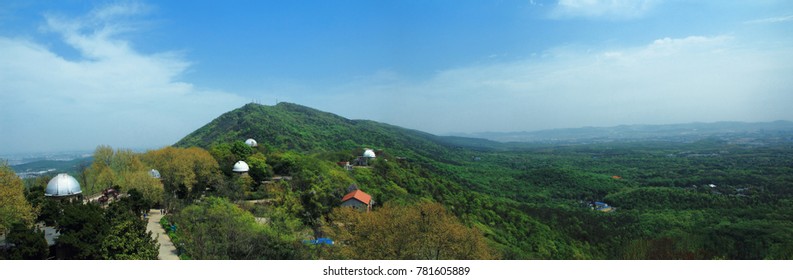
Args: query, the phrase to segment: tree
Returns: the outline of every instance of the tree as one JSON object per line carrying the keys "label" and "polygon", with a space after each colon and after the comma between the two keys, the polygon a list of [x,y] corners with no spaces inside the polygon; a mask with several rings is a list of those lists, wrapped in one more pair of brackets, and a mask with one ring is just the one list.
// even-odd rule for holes
{"label": "tree", "polygon": [[194,191],[197,193],[203,193],[204,189],[217,187],[222,181],[217,161],[206,151],[200,148],[193,147],[189,148],[179,148],[168,147],[161,149],[148,152],[142,156],[142,161],[156,169],[162,174],[162,179],[164,187],[166,193],[173,193],[178,191],[182,186],[186,188],[188,195]]}
{"label": "tree", "polygon": [[76,202],[65,205],[63,209],[63,215],[57,222],[57,227],[61,233],[60,237],[56,241],[59,248],[59,258],[68,259],[94,260],[103,258],[101,245],[109,230],[109,224],[105,221],[103,211],[98,204]]}
{"label": "tree", "polygon": [[230,149],[231,153],[239,160],[240,159],[245,159],[252,155],[255,151],[254,149],[246,144],[242,141],[236,141],[231,145]]}
{"label": "tree", "polygon": [[152,260],[157,259],[159,246],[150,233],[146,231],[146,223],[140,219],[142,209],[148,209],[147,203],[141,194],[132,189],[129,196],[111,204],[105,214],[105,220],[110,226],[107,236],[102,240],[101,247],[102,258],[114,260]]}
{"label": "tree", "polygon": [[32,226],[34,219],[35,221],[36,214],[29,202],[25,199],[24,192],[24,187],[21,180],[7,164],[6,162],[0,163],[0,233],[7,233],[15,223],[20,223],[26,226]]}
{"label": "tree", "polygon": [[164,187],[162,183],[159,179],[153,178],[149,175],[148,171],[129,172],[125,177],[125,183],[122,189],[129,193],[135,191],[141,194],[144,199],[154,205],[162,204],[164,197]]}
{"label": "tree", "polygon": [[141,220],[135,219],[124,219],[117,222],[110,227],[107,237],[102,241],[101,252],[103,258],[111,260],[156,260],[159,252],[159,245],[149,232],[145,232],[145,225]]}
{"label": "tree", "polygon": [[323,230],[339,245],[333,248],[333,256],[337,258],[362,259],[491,259],[495,257],[481,232],[476,229],[466,227],[444,209],[441,204],[424,202],[411,206],[394,206],[389,204],[375,211],[369,212],[360,212],[346,207],[336,208],[330,215],[331,222]]}
{"label": "tree", "polygon": [[93,156],[94,159],[91,165],[85,172],[85,180],[87,184],[84,194],[88,195],[96,193],[107,188],[113,187],[116,180],[116,173],[110,168],[113,161],[114,152],[111,146],[101,145],[96,148]]}
{"label": "tree", "polygon": [[49,254],[49,248],[43,232],[32,227],[29,227],[21,223],[15,223],[7,236],[7,244],[14,244],[8,251],[8,259],[21,260],[42,260],[47,258]]}
{"label": "tree", "polygon": [[204,199],[198,204],[185,207],[182,211],[175,215],[173,221],[178,224],[180,236],[185,246],[186,254],[195,259],[293,259],[298,253],[295,240],[283,235],[276,234],[273,229],[257,223],[252,214],[231,203],[226,198],[209,197]]}
{"label": "tree", "polygon": [[257,153],[247,157],[246,161],[250,168],[249,173],[253,180],[258,184],[263,181],[272,176],[272,169],[266,162],[266,158],[262,153]]}

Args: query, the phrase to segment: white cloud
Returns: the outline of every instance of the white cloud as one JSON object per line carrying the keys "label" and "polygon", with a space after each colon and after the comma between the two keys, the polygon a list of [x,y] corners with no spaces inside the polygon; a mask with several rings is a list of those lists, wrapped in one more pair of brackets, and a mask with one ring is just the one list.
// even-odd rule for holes
{"label": "white cloud", "polygon": [[551,12],[551,17],[562,18],[575,18],[579,17],[588,18],[623,19],[630,19],[642,17],[658,4],[661,0],[559,0],[556,6]]}
{"label": "white cloud", "polygon": [[[770,49],[751,45],[729,36],[691,36],[682,38],[662,38],[638,47],[593,51],[564,48],[548,50],[542,58],[531,58],[502,63],[448,69],[423,82],[402,81],[361,83],[331,91],[342,94],[317,102],[318,107],[337,112],[350,112],[350,116],[361,118],[372,116],[381,121],[436,133],[454,132],[530,130],[561,127],[602,126],[637,123],[653,124],[732,120],[745,121],[764,121],[780,119],[793,119],[793,113],[788,108],[793,102],[793,84],[789,79],[793,74],[793,49],[789,43],[782,49]],[[350,110],[350,100],[372,104]]]}
{"label": "white cloud", "polygon": [[789,16],[773,17],[765,18],[746,21],[743,23],[750,24],[768,24],[781,23],[786,22],[793,21],[793,15],[787,15]]}
{"label": "white cloud", "polygon": [[146,54],[136,51],[128,41],[119,39],[119,35],[135,30],[132,18],[148,9],[137,4],[110,5],[93,11],[85,17],[75,18],[46,15],[45,31],[57,33],[66,44],[79,52],[80,58],[66,59],[46,46],[29,39],[0,37],[0,105],[0,146],[3,153],[30,151],[61,150],[67,148],[91,149],[98,144],[108,144],[119,147],[151,147],[171,144],[221,113],[244,104],[245,98],[223,92],[198,89],[194,85],[178,80],[191,64],[175,52]]}

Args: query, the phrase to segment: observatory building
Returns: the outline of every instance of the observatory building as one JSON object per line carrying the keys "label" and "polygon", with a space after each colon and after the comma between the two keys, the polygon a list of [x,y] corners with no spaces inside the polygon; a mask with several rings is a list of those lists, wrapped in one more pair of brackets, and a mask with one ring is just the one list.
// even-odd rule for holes
{"label": "observatory building", "polygon": [[363,157],[366,158],[375,158],[376,156],[375,152],[371,149],[365,149],[364,154],[363,152]]}
{"label": "observatory building", "polygon": [[234,164],[232,171],[238,173],[245,173],[249,171],[249,167],[247,163],[243,161],[238,161],[238,162]]}
{"label": "observatory building", "polygon": [[250,138],[245,141],[245,144],[251,147],[257,147],[258,145],[257,141],[251,138]]}
{"label": "observatory building", "polygon": [[354,165],[359,166],[368,166],[371,159],[376,158],[376,153],[371,149],[366,148],[362,156],[360,156],[354,161]]}
{"label": "observatory building", "polygon": [[45,190],[45,197],[68,198],[73,197],[82,193],[81,187],[75,178],[65,173],[60,173],[49,181]]}
{"label": "observatory building", "polygon": [[159,171],[155,169],[151,169],[148,173],[150,176],[151,177],[157,179],[161,179],[161,175]]}

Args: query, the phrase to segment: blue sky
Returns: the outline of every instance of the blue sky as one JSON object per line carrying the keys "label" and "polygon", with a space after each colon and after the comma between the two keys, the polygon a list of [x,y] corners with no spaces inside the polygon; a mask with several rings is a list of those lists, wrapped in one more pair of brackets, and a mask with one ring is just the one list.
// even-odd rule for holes
{"label": "blue sky", "polygon": [[356,119],[370,119],[434,133],[533,130],[568,127],[697,122],[793,120],[793,13],[793,1],[752,1],[598,0],[516,1],[65,1],[13,1],[0,3],[0,155],[21,152],[91,149],[100,144],[132,148],[152,148],[169,145],[217,116],[254,100],[267,105],[286,100]]}

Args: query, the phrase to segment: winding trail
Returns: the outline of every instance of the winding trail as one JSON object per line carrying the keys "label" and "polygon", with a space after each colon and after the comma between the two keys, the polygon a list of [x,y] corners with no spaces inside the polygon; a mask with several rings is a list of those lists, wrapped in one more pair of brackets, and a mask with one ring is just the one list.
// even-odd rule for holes
{"label": "winding trail", "polygon": [[164,230],[159,223],[163,215],[161,214],[159,209],[151,209],[148,214],[148,218],[147,231],[151,231],[155,235],[160,246],[158,259],[163,260],[179,260],[176,248]]}

